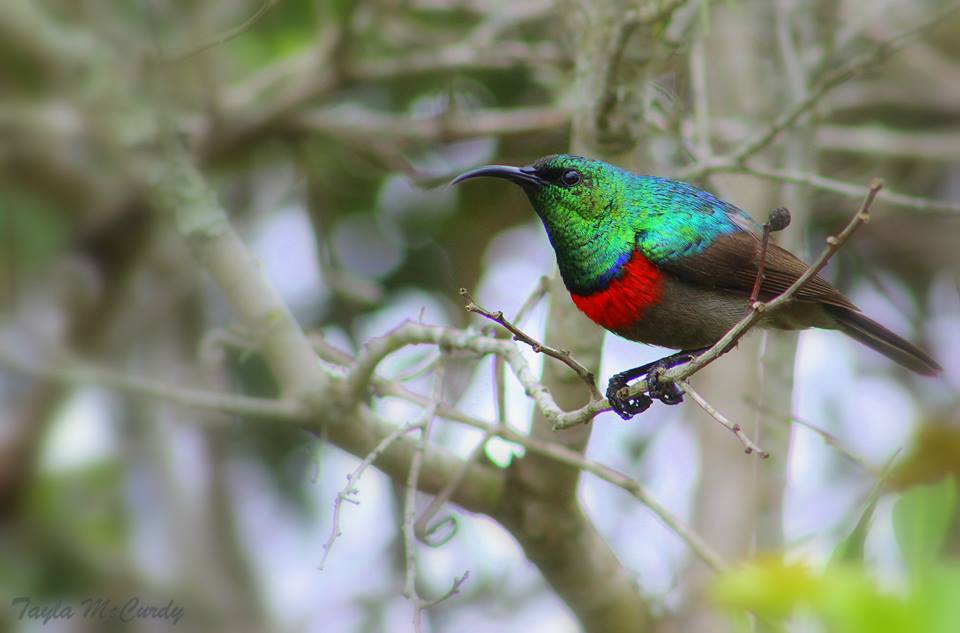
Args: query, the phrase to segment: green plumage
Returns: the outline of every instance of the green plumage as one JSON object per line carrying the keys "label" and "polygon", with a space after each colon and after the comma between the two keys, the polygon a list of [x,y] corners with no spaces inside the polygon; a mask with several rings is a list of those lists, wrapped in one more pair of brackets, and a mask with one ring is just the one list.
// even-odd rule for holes
{"label": "green plumage", "polygon": [[749,216],[734,206],[688,184],[658,177],[637,175],[602,162],[571,155],[555,155],[540,160],[532,166],[550,175],[576,169],[583,176],[582,185],[570,188],[558,187],[527,188],[527,192],[535,209],[542,220],[557,254],[558,262],[571,291],[588,291],[604,284],[636,247],[650,262],[661,263],[700,253],[718,237],[747,228],[753,230],[759,227]]}

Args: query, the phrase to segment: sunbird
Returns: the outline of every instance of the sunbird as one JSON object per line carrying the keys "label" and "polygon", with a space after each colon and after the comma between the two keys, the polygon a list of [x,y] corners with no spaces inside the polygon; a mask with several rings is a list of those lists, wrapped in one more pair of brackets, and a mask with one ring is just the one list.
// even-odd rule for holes
{"label": "sunbird", "polygon": [[[521,187],[544,225],[564,283],[577,307],[596,324],[626,339],[681,351],[659,361],[618,373],[610,379],[606,393],[612,409],[626,420],[650,407],[654,397],[669,405],[682,402],[682,392],[674,384],[658,384],[658,372],[686,361],[713,345],[744,316],[759,270],[762,226],[743,210],[691,184],[660,177],[635,174],[602,161],[568,154],[555,154],[523,167],[489,165],[460,174],[452,184],[479,177],[505,178]],[[783,308],[761,316],[760,327],[795,330],[813,327],[839,330],[918,374],[936,376],[943,370],[931,356],[870,318],[820,275],[812,277]],[[766,301],[784,292],[809,267],[789,251],[771,242],[767,247],[758,299]],[[627,382],[646,374],[649,392],[627,397]]]}

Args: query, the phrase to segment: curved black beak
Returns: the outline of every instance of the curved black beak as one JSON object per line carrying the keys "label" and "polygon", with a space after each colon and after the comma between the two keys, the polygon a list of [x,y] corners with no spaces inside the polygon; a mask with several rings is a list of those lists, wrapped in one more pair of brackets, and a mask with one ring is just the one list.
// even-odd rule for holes
{"label": "curved black beak", "polygon": [[469,179],[481,177],[490,177],[506,179],[524,187],[538,187],[543,185],[544,181],[536,174],[536,170],[532,167],[528,166],[524,167],[519,167],[499,165],[488,165],[463,173],[451,181],[451,186]]}

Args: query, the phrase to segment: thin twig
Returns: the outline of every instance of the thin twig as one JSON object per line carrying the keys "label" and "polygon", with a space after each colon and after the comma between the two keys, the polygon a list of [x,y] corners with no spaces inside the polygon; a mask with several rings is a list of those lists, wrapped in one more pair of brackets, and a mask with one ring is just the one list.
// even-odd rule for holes
{"label": "thin twig", "polygon": [[747,397],[746,402],[759,412],[787,424],[795,424],[808,430],[819,436],[825,444],[835,449],[852,462],[858,465],[875,477],[879,476],[880,470],[865,458],[845,446],[839,438],[825,429],[814,423],[791,414],[785,416],[764,406],[759,402]]}
{"label": "thin twig", "polygon": [[506,380],[505,363],[502,357],[495,355],[493,366],[493,386],[496,403],[496,419],[498,424],[502,425],[506,424],[507,416],[506,389]]}
{"label": "thin twig", "polygon": [[768,219],[763,225],[763,229],[758,262],[758,269],[754,283],[747,306],[748,311],[758,299],[762,284],[765,278],[766,257],[769,245],[770,233],[782,230],[788,226],[790,222],[790,212],[784,207],[779,207],[772,211]]}
{"label": "thin twig", "polygon": [[745,434],[739,424],[731,422],[696,391],[690,385],[687,381],[680,381],[676,383],[686,394],[690,395],[699,406],[714,419],[728,430],[732,432],[743,445],[746,453],[749,454],[756,452],[758,456],[764,459],[768,458],[771,454],[757,445]]}
{"label": "thin twig", "polygon": [[513,322],[519,327],[529,314],[549,292],[550,288],[550,278],[544,274],[539,280],[537,284],[533,290],[521,306],[514,317]]}
{"label": "thin twig", "polygon": [[709,162],[713,154],[711,139],[711,126],[708,85],[708,77],[706,57],[706,26],[701,19],[700,27],[696,30],[696,38],[692,44],[689,59],[689,68],[693,107],[693,123],[695,131],[695,137],[693,145],[696,158],[698,162]]}
{"label": "thin twig", "polygon": [[161,382],[114,372],[76,361],[61,361],[54,367],[41,368],[35,367],[17,358],[7,350],[0,348],[0,364],[22,375],[68,384],[87,385],[97,385],[198,409],[215,411],[240,416],[297,422],[302,421],[307,414],[306,407],[294,400],[259,398],[239,394],[221,393],[206,390],[168,385]]}
{"label": "thin twig", "polygon": [[250,16],[240,24],[225,31],[208,42],[167,58],[162,61],[175,63],[184,61],[205,51],[223,44],[241,35],[247,31],[269,13],[281,0],[265,0],[261,6]]}
{"label": "thin twig", "polygon": [[[712,569],[719,571],[725,567],[723,560],[700,536],[660,504],[642,484],[624,474],[601,463],[588,459],[581,454],[560,444],[539,439],[515,431],[508,427],[487,422],[458,409],[441,405],[436,412],[439,417],[476,428],[523,447],[527,450],[589,473],[628,492],[654,512],[667,527],[676,534]],[[378,386],[382,394],[397,397],[425,407],[430,398],[411,391],[402,385],[385,381]]]}
{"label": "thin twig", "polygon": [[811,86],[806,95],[784,111],[767,127],[739,145],[728,154],[713,161],[697,163],[679,171],[677,177],[681,179],[696,179],[708,174],[723,170],[724,165],[732,165],[736,169],[743,166],[746,160],[760,152],[772,143],[780,133],[797,123],[801,117],[816,107],[823,98],[834,88],[854,77],[885,61],[904,47],[911,38],[927,29],[940,23],[944,17],[957,10],[956,5],[939,13],[935,18],[879,44],[871,51],[856,58],[836,69],[825,73],[815,85]]}
{"label": "thin twig", "polygon": [[412,117],[408,115],[399,115],[357,107],[341,107],[307,110],[295,116],[293,125],[305,132],[320,133],[351,140],[372,138],[381,142],[385,139],[405,142],[450,140],[494,135],[501,136],[526,134],[559,129],[568,125],[571,115],[571,110],[552,106],[502,109],[485,109],[463,112],[450,112],[439,116],[425,117]]}
{"label": "thin twig", "polygon": [[342,490],[338,492],[334,500],[331,533],[323,547],[323,553],[318,569],[323,570],[330,552],[337,538],[342,535],[340,527],[340,515],[343,502],[347,502],[358,505],[357,497],[359,490],[356,486],[365,470],[370,466],[396,441],[402,436],[416,429],[422,429],[422,424],[419,420],[398,427],[392,432],[381,440],[378,444],[360,463],[352,472],[347,475],[347,483]]}
{"label": "thin twig", "polygon": [[[695,532],[658,502],[642,484],[609,467],[586,458],[580,453],[559,444],[531,437],[513,430],[506,424],[494,424],[440,403],[435,411],[437,415],[448,420],[467,425],[521,446],[527,450],[589,473],[628,492],[654,512],[663,523],[689,546],[693,552],[712,568],[719,571],[725,566],[721,557]],[[235,399],[225,394],[195,390],[186,390],[99,369],[96,374],[32,369],[26,374],[72,384],[90,384],[88,378],[97,377],[103,380],[93,383],[162,400],[170,400],[199,409],[253,416],[258,418],[309,423],[312,418],[308,410],[284,401],[254,399],[256,407],[248,408],[245,396]],[[538,406],[552,419],[558,419],[562,412],[559,408],[549,408],[553,398],[544,390],[538,390],[536,379],[515,347],[510,342],[484,338],[463,331],[406,323],[391,334],[407,344],[430,343],[453,349],[465,349],[484,354],[502,355]],[[369,381],[379,395],[396,397],[424,407],[429,407],[432,399],[414,392],[403,385],[373,374]],[[320,337],[313,337],[312,341],[322,359],[346,367],[355,361],[349,354],[332,346]],[[602,401],[585,414],[591,417],[602,409]],[[18,371],[26,367],[19,363],[9,367]],[[230,344],[239,345],[238,341],[231,339]],[[0,355],[1,363],[7,356]]]}
{"label": "thin twig", "polygon": [[442,363],[438,368],[435,377],[434,395],[419,421],[421,436],[412,458],[405,489],[402,531],[405,556],[405,578],[403,594],[414,604],[414,614],[413,619],[414,629],[417,633],[421,632],[421,618],[423,610],[444,601],[457,594],[470,573],[465,571],[461,576],[455,577],[451,587],[446,593],[435,599],[425,600],[419,594],[416,588],[416,532],[415,527],[418,481],[424,453],[427,448],[431,427],[443,394],[445,367]]}
{"label": "thin twig", "polygon": [[[467,456],[454,475],[446,482],[444,486],[431,500],[414,524],[414,531],[418,540],[433,547],[438,547],[446,543],[455,536],[457,529],[456,517],[449,515],[443,519],[431,525],[431,521],[437,513],[450,499],[453,494],[463,481],[470,468],[482,452],[487,442],[493,435],[493,431],[487,431]],[[451,531],[439,539],[431,538],[445,525],[451,525]]]}
{"label": "thin twig", "polygon": [[[861,198],[869,192],[869,188],[827,177],[811,172],[795,171],[751,164],[746,166],[726,165],[717,169],[718,172],[736,172],[776,181],[802,184],[850,198]],[[960,204],[904,194],[886,189],[878,196],[880,200],[892,205],[908,208],[914,211],[937,212],[956,214],[960,212]]]}
{"label": "thin twig", "polygon": [[761,287],[765,277],[766,258],[771,230],[769,221],[763,224],[758,266],[755,280],[747,305],[747,311],[751,310],[753,305],[758,301]]}
{"label": "thin twig", "polygon": [[477,304],[466,289],[460,288],[460,294],[467,302],[465,307],[468,311],[476,313],[499,324],[513,335],[513,339],[526,344],[532,348],[534,352],[541,353],[561,361],[573,370],[588,386],[593,400],[601,400],[602,396],[597,386],[594,374],[572,357],[569,351],[555,349],[545,345],[529,336],[506,319],[501,311],[491,312]]}

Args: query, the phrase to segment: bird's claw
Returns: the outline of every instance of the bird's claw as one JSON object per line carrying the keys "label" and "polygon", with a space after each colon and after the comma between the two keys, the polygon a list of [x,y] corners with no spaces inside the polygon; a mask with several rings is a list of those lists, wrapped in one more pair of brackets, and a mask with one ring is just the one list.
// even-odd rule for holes
{"label": "bird's claw", "polygon": [[659,365],[651,369],[646,376],[647,387],[647,392],[651,398],[656,399],[667,405],[675,405],[683,402],[683,391],[676,383],[672,382],[664,381],[662,377],[667,368]]}
{"label": "bird's claw", "polygon": [[646,374],[647,393],[629,395],[629,379],[626,373],[614,375],[607,384],[606,396],[612,410],[618,414],[622,419],[627,420],[645,411],[651,406],[654,399],[658,400],[668,405],[680,404],[683,400],[683,390],[673,382],[669,382],[662,379],[663,374],[671,365],[666,362],[655,364]]}
{"label": "bird's claw", "polygon": [[629,420],[634,416],[647,410],[652,404],[652,399],[644,394],[629,395],[628,381],[620,375],[616,375],[610,379],[605,393],[612,410],[625,420]]}

